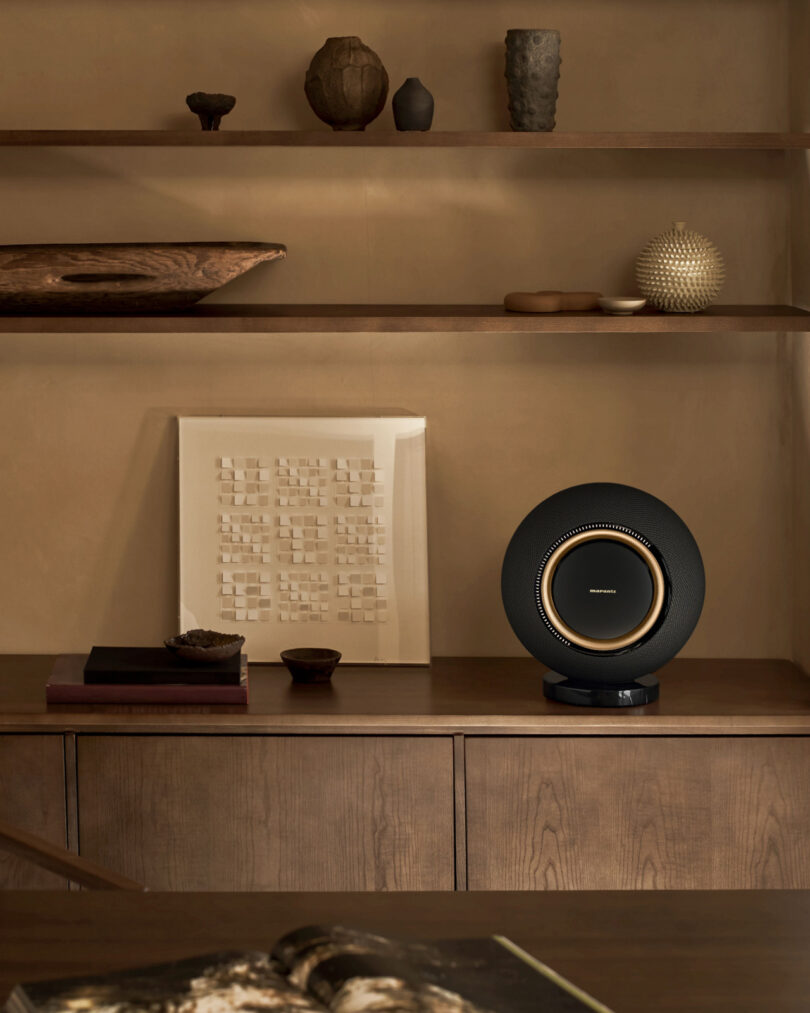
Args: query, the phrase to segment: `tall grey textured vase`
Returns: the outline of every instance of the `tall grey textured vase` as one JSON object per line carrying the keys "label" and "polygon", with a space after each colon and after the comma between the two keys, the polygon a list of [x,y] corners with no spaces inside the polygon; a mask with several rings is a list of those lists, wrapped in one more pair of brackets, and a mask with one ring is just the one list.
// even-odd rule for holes
{"label": "tall grey textured vase", "polygon": [[509,29],[506,36],[506,72],[511,128],[516,131],[550,131],[554,128],[560,69],[560,34],[558,30],[536,29]]}

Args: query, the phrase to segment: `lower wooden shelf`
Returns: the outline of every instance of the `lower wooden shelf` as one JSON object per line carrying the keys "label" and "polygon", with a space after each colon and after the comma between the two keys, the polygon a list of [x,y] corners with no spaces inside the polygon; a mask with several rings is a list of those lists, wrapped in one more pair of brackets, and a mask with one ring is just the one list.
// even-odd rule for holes
{"label": "lower wooden shelf", "polygon": [[187,312],[126,315],[0,315],[0,333],[363,333],[420,332],[547,333],[700,333],[723,332],[810,332],[810,312],[788,305],[718,305],[696,314],[670,314],[648,310],[629,316],[615,316],[596,311],[578,313],[524,314],[507,311],[500,305],[440,304],[203,304]]}

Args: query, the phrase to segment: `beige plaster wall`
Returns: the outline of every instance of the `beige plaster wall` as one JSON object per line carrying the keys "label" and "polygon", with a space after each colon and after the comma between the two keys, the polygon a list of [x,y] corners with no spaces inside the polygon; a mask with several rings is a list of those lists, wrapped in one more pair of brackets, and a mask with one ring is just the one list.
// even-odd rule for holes
{"label": "beige plaster wall", "polygon": [[[175,629],[177,591],[176,439],[172,419],[179,413],[275,413],[410,411],[427,415],[432,647],[436,654],[520,654],[502,612],[498,586],[501,557],[515,525],[541,498],[573,482],[610,479],[640,486],[667,500],[690,524],[704,552],[709,588],[704,616],[685,654],[787,657],[792,648],[790,523],[779,523],[792,490],[788,359],[783,338],[759,334],[658,336],[450,335],[283,336],[9,335],[0,339],[0,457],[3,467],[0,651],[84,650],[92,643],[154,643]],[[726,253],[729,280],[722,301],[786,301],[790,250],[785,158],[778,153],[416,151],[7,149],[0,151],[0,233],[4,242],[160,239],[262,239],[288,243],[288,262],[262,266],[215,298],[233,301],[497,301],[510,289],[530,287],[629,289],[634,256],[648,238],[679,217],[710,235]],[[381,53],[394,85],[417,73],[437,97],[436,127],[496,129],[506,126],[502,55],[504,29],[536,24],[535,3],[450,0],[186,3],[182,0],[8,0],[0,6],[3,73],[0,127],[195,127],[182,98],[195,89],[233,91],[239,102],[226,127],[318,127],[300,88],[304,68],[327,34],[358,34]],[[564,32],[558,129],[779,129],[788,127],[788,7],[783,0],[558,1],[542,5],[543,25]],[[391,128],[390,108],[371,129]]]}
{"label": "beige plaster wall", "polygon": [[[503,74],[503,40],[507,27],[554,27],[562,32],[563,83],[558,110],[558,129],[776,129],[787,122],[784,94],[787,63],[786,0],[547,0],[541,6],[531,0],[226,0],[49,0],[4,0],[0,12],[4,83],[3,126],[168,128],[189,123],[183,97],[192,90],[223,91],[237,95],[238,105],[226,123],[235,128],[304,128],[317,123],[302,92],[303,75],[311,57],[329,35],[358,35],[381,55],[395,89],[406,76],[420,76],[437,98],[436,129],[494,129],[507,127]],[[392,126],[390,106],[373,129]]]}

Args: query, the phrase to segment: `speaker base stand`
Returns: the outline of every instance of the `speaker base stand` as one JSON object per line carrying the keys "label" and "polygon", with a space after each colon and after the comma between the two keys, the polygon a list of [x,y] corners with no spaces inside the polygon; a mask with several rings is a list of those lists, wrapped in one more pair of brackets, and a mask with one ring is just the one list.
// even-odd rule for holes
{"label": "speaker base stand", "polygon": [[601,686],[577,681],[549,670],[543,677],[543,693],[548,698],[562,703],[592,707],[625,707],[642,706],[656,701],[659,696],[659,679],[653,674],[642,676],[625,685],[615,686]]}

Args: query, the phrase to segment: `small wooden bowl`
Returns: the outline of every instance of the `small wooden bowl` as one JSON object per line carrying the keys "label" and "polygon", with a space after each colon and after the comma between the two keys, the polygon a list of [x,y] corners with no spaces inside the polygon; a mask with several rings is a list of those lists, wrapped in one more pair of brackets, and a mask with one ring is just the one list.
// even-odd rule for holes
{"label": "small wooden bowl", "polygon": [[293,681],[301,683],[309,683],[328,682],[342,655],[339,651],[323,648],[299,648],[282,651],[280,656],[292,676]]}
{"label": "small wooden bowl", "polygon": [[596,309],[601,293],[593,292],[538,291],[533,293],[529,292],[516,292],[508,293],[504,298],[504,306],[506,310],[514,312],[533,313],[586,312]]}
{"label": "small wooden bowl", "polygon": [[[169,651],[184,659],[202,664],[219,662],[227,659],[239,653],[245,642],[245,637],[238,635],[216,634],[212,631],[193,630],[181,635],[165,640],[164,644]],[[210,632],[213,643],[207,646],[188,642],[190,634],[201,634]]]}

